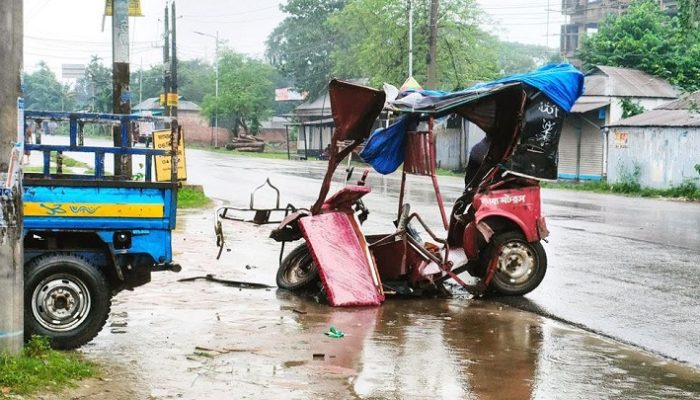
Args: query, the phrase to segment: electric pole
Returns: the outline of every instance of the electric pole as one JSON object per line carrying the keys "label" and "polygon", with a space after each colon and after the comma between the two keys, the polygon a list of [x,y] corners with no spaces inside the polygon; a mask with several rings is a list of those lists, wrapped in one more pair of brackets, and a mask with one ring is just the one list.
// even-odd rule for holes
{"label": "electric pole", "polygon": [[171,86],[169,94],[170,116],[177,118],[178,100],[178,64],[176,42],[176,11],[175,2],[173,1],[171,5],[172,30],[171,35]]}
{"label": "electric pole", "polygon": [[[113,112],[116,114],[130,114],[131,112],[129,81],[130,77],[129,54],[129,31],[128,0],[113,0],[112,5],[112,39],[113,61]],[[131,155],[122,155],[114,158],[114,176],[131,177],[132,172]],[[113,127],[113,143],[115,147],[122,147],[121,131],[119,127]],[[132,140],[130,123],[128,129],[128,137],[125,146],[130,147]]]}
{"label": "electric pole", "polygon": [[163,61],[163,93],[161,101],[164,108],[164,116],[170,116],[170,108],[168,104],[168,98],[171,86],[170,77],[170,57],[169,55],[170,51],[169,38],[170,34],[169,29],[169,12],[167,3],[164,10],[164,28]]}
{"label": "electric pole", "polygon": [[437,79],[437,41],[438,25],[437,23],[439,11],[439,0],[431,0],[430,22],[429,46],[427,80],[426,85],[427,89],[437,89],[438,80]]}
{"label": "electric pole", "polygon": [[408,76],[409,78],[413,76],[413,0],[409,0],[408,28]]}
{"label": "electric pole", "polygon": [[15,143],[24,140],[24,125],[23,116],[17,114],[22,104],[20,96],[23,36],[23,0],[2,0],[0,4],[0,13],[3,17],[3,22],[0,26],[0,80],[0,172],[0,257],[0,353],[19,354],[23,345],[23,256],[22,231],[21,174],[18,170],[22,156],[21,147],[15,147]]}

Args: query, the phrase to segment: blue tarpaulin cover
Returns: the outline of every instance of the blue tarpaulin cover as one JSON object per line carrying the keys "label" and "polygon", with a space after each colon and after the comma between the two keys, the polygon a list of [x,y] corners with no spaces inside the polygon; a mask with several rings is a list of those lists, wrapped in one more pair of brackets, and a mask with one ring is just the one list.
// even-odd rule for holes
{"label": "blue tarpaulin cover", "polygon": [[382,128],[375,130],[369,138],[363,150],[360,154],[363,160],[371,165],[378,172],[385,175],[393,172],[403,163],[405,155],[405,149],[406,133],[409,120],[409,115],[404,115],[387,128]]}
{"label": "blue tarpaulin cover", "polygon": [[[579,70],[569,64],[550,64],[527,73],[513,75],[489,82],[481,83],[466,89],[454,92],[427,90],[409,90],[400,93],[399,99],[388,102],[397,109],[404,112],[442,114],[477,99],[486,92],[497,90],[508,84],[521,83],[534,87],[540,91],[551,101],[568,113],[578,98],[582,95],[584,88],[584,76]],[[376,170],[385,175],[393,172],[403,163],[405,152],[405,137],[409,119],[406,114],[386,129],[378,129],[370,137],[360,156]],[[558,137],[553,145],[554,155],[558,144]]]}
{"label": "blue tarpaulin cover", "polygon": [[476,85],[473,88],[477,89],[500,84],[519,82],[525,83],[538,89],[544,93],[549,99],[561,107],[567,112],[569,112],[578,98],[582,95],[584,87],[584,77],[581,71],[580,71],[570,64],[549,64],[529,73],[519,74],[508,76],[495,81]]}
{"label": "blue tarpaulin cover", "polygon": [[[399,99],[411,93],[419,93],[424,99],[414,98],[412,106],[419,112],[423,106],[427,107],[448,98],[453,99],[478,93],[479,91],[510,83],[523,83],[536,88],[541,91],[551,100],[567,112],[571,110],[576,100],[582,95],[584,88],[584,77],[581,71],[570,64],[549,64],[527,73],[511,75],[491,82],[480,83],[469,88],[454,92],[431,90],[416,91],[412,90],[401,92]],[[396,100],[397,105],[409,105],[406,101]]]}

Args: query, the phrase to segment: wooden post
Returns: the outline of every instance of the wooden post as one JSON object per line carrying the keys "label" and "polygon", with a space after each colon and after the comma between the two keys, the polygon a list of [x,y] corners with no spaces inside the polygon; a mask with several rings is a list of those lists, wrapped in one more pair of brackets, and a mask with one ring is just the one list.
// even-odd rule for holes
{"label": "wooden post", "polygon": [[[118,114],[131,114],[129,81],[130,77],[129,54],[129,31],[128,8],[128,0],[114,0],[112,4],[112,40],[113,62],[113,113]],[[132,174],[131,155],[122,155],[114,157],[114,175],[130,179]],[[127,122],[128,133],[126,143],[122,143],[122,135],[119,127],[113,127],[113,143],[115,147],[131,147],[131,125]]]}
{"label": "wooden post", "polygon": [[22,104],[20,97],[20,71],[22,62],[23,30],[23,0],[2,0],[0,4],[0,13],[3,17],[3,22],[0,26],[0,63],[0,138],[0,223],[0,353],[19,354],[23,345],[23,284],[23,264],[21,182],[16,171],[22,158],[21,147],[15,149],[15,143],[23,139],[24,124],[18,111]]}

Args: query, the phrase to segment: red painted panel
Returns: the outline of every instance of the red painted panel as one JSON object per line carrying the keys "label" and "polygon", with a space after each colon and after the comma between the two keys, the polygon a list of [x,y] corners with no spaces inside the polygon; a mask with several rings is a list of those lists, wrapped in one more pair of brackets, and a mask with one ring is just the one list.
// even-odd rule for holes
{"label": "red painted panel", "polygon": [[385,299],[381,289],[381,284],[373,262],[369,257],[369,251],[365,242],[359,240],[352,222],[347,214],[340,212],[331,212],[303,218],[299,221],[303,233],[319,271],[330,305],[338,306],[379,305]]}
{"label": "red painted panel", "polygon": [[529,242],[540,240],[537,221],[541,217],[540,186],[530,186],[515,189],[494,190],[476,195],[474,199],[473,204],[476,210],[476,221],[478,222],[486,218],[496,216],[506,218],[518,224]]}
{"label": "red painted panel", "polygon": [[433,139],[430,132],[407,132],[406,150],[403,169],[406,173],[418,175],[425,175],[429,176],[435,174],[435,150],[431,143]]}
{"label": "red painted panel", "polygon": [[347,185],[325,201],[322,207],[323,210],[340,210],[345,212],[352,213],[352,208],[356,201],[363,197],[365,195],[371,192],[371,188],[368,186],[353,186]]}

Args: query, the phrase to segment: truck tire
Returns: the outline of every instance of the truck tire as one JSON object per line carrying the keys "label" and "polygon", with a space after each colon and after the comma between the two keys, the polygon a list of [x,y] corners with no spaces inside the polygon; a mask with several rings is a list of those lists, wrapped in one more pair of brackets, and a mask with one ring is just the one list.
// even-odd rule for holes
{"label": "truck tire", "polygon": [[282,260],[276,276],[276,282],[278,287],[292,291],[299,290],[309,287],[318,279],[318,269],[305,242],[294,249]]}
{"label": "truck tire", "polygon": [[25,265],[25,329],[25,339],[28,340],[33,335],[47,336],[55,349],[71,349],[79,347],[93,339],[103,327],[109,315],[111,304],[111,291],[105,277],[101,271],[79,255],[54,253],[38,257]]}
{"label": "truck tire", "polygon": [[491,290],[500,295],[523,295],[532,291],[541,283],[545,275],[547,267],[547,259],[545,251],[540,242],[529,243],[520,232],[509,231],[494,235],[484,254],[481,264],[484,272],[490,260],[494,257],[499,257],[497,269],[490,286]]}

